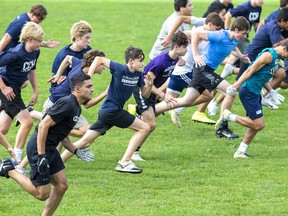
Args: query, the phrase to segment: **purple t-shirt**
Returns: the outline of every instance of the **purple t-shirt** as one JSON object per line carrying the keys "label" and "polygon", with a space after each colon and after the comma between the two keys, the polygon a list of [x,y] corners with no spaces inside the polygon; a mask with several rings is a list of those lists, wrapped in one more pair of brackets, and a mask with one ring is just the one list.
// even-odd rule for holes
{"label": "purple t-shirt", "polygon": [[155,75],[154,84],[155,87],[158,88],[163,85],[173,71],[177,62],[178,62],[179,58],[173,59],[169,56],[169,52],[166,52],[161,54],[156,57],[145,66],[144,71],[144,75],[146,75],[149,71],[154,73],[153,74]]}

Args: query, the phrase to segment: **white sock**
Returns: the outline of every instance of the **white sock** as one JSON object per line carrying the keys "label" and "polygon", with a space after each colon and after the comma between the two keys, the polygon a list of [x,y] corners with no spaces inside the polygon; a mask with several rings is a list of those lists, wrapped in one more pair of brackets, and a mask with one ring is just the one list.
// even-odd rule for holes
{"label": "white sock", "polygon": [[237,115],[231,113],[228,117],[228,121],[235,122],[236,122],[236,119]]}
{"label": "white sock", "polygon": [[247,143],[241,142],[239,147],[237,151],[241,152],[246,153],[246,151],[249,145],[245,144]]}
{"label": "white sock", "polygon": [[21,149],[14,147],[14,152],[16,156],[16,158],[18,161],[20,163],[22,156],[23,149]]}
{"label": "white sock", "polygon": [[177,113],[181,113],[186,107],[178,107],[180,108],[176,108],[175,110]]}

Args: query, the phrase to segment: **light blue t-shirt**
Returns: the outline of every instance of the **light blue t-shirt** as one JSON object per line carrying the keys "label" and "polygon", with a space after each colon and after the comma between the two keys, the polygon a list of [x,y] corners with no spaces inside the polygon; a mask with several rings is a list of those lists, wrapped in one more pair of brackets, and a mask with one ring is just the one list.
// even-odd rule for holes
{"label": "light blue t-shirt", "polygon": [[204,53],[204,57],[203,55],[206,65],[207,65],[213,69],[216,70],[217,68],[222,62],[231,52],[237,45],[239,41],[230,39],[229,34],[229,30],[221,30],[219,31],[207,31],[208,40],[209,42]]}
{"label": "light blue t-shirt", "polygon": [[[255,73],[242,84],[242,86],[246,87],[248,89],[252,92],[256,94],[260,94],[261,90],[265,83],[266,83],[269,81],[279,68],[279,62],[280,58],[279,56],[273,48],[267,48],[263,50],[262,51],[262,52],[258,54],[258,55],[255,61],[264,53],[266,52],[270,52],[271,53],[273,58],[271,63],[269,64],[267,64],[261,69]],[[253,63],[255,62],[251,62],[249,68]]]}

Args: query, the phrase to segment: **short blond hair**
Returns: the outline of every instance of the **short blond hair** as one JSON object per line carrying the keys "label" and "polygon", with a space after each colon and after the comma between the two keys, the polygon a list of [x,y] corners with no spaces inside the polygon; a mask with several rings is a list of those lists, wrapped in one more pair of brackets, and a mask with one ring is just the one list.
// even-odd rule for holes
{"label": "short blond hair", "polygon": [[87,22],[82,20],[73,24],[70,30],[71,40],[73,43],[75,40],[76,36],[79,36],[81,38],[88,33],[92,33],[92,26]]}
{"label": "short blond hair", "polygon": [[32,22],[27,22],[22,29],[21,32],[19,39],[19,42],[23,43],[28,41],[28,39],[34,39],[39,41],[43,41],[44,37],[44,32],[42,28],[39,24]]}

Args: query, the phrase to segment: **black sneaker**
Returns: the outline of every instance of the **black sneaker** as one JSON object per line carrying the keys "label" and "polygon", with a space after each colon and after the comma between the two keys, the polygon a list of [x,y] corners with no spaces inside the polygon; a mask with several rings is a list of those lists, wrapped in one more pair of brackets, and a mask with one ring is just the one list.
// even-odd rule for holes
{"label": "black sneaker", "polygon": [[20,124],[20,122],[17,118],[15,122],[15,127],[18,127]]}
{"label": "black sneaker", "polygon": [[0,162],[0,176],[2,176],[8,178],[9,178],[8,171],[15,169],[13,165],[12,160],[8,158],[6,158]]}
{"label": "black sneaker", "polygon": [[235,139],[240,137],[238,136],[240,135],[236,134],[228,128],[228,121],[226,120],[224,120],[222,125],[221,125],[220,129],[216,131],[216,136],[217,138],[221,138],[223,137],[229,140]]}

